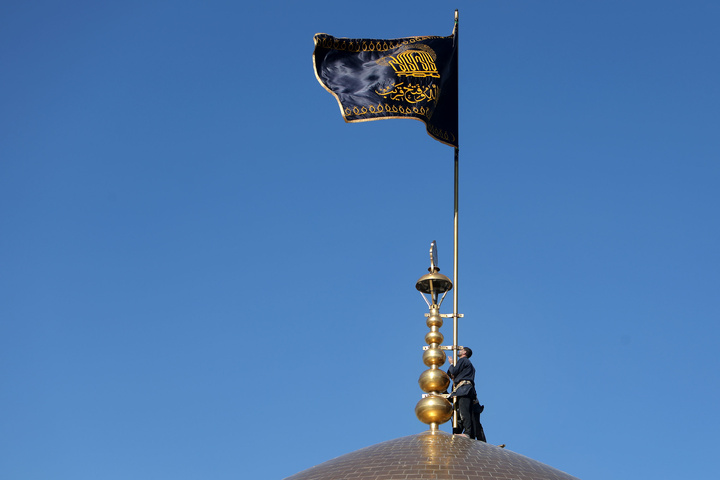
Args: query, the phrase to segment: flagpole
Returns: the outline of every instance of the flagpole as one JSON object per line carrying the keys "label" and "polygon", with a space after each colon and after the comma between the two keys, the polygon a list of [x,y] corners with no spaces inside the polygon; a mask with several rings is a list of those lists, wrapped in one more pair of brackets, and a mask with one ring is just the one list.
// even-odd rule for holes
{"label": "flagpole", "polygon": [[[458,193],[459,187],[459,143],[454,149],[454,235],[453,286],[453,365],[456,365],[458,360],[458,320],[459,316],[458,309],[458,235],[459,217],[458,213],[459,201],[459,197]],[[453,40],[455,42],[456,54],[459,60],[458,20],[459,14],[457,8],[455,11],[455,20]],[[453,408],[453,434],[458,425],[458,415],[457,408]],[[458,136],[459,138],[459,100],[458,103]],[[456,404],[456,397],[453,397],[453,403]],[[459,65],[458,67],[458,78],[459,76]]]}
{"label": "flagpole", "polygon": [[454,268],[453,283],[454,287],[453,292],[453,339],[454,363],[457,362],[458,332],[458,247],[458,239],[459,217],[458,213],[459,167],[459,148],[456,147],[454,154]]}

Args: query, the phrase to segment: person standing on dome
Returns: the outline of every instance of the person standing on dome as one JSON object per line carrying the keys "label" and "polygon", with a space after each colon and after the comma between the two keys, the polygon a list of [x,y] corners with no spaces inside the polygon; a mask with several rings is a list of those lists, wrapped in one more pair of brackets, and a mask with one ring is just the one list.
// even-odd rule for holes
{"label": "person standing on dome", "polygon": [[462,433],[474,439],[476,437],[472,417],[473,400],[477,397],[475,390],[475,369],[469,359],[472,355],[472,350],[467,347],[463,347],[458,352],[458,361],[453,365],[450,359],[451,365],[447,372],[454,383],[451,397],[457,397],[458,410],[462,424]]}

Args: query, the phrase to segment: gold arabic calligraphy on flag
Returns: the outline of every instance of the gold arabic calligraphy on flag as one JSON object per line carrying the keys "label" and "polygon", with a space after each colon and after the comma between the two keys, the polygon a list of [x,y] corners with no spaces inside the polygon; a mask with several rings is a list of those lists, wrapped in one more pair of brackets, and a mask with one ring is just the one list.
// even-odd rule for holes
{"label": "gold arabic calligraphy on flag", "polygon": [[438,101],[438,87],[435,83],[426,84],[412,83],[411,78],[441,78],[435,62],[436,56],[435,52],[428,45],[417,45],[417,46],[401,48],[400,52],[380,58],[375,62],[380,65],[390,66],[398,77],[405,77],[408,82],[398,82],[383,86],[375,90],[375,93],[387,99],[413,104]]}

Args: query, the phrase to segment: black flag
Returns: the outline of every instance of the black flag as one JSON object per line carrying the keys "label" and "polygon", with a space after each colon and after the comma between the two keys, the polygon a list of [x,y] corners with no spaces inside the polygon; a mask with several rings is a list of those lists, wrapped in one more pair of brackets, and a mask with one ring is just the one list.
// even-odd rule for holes
{"label": "black flag", "polygon": [[429,135],[443,143],[458,148],[458,65],[456,36],[452,35],[448,37],[412,37],[388,40],[336,38],[326,34],[315,34],[315,48],[313,58],[316,76],[321,83],[338,101],[345,122],[357,122],[391,118],[414,118],[425,122]]}

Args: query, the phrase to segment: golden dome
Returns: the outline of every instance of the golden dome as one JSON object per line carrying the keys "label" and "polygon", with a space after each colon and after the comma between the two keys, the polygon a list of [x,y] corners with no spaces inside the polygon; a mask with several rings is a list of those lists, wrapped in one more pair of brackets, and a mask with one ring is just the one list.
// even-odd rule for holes
{"label": "golden dome", "polygon": [[410,480],[428,479],[447,480],[461,478],[467,480],[512,480],[516,479],[541,480],[578,480],[577,478],[517,453],[479,441],[438,431],[434,433],[427,431],[421,433],[383,442],[336,458],[286,478],[285,480]]}

